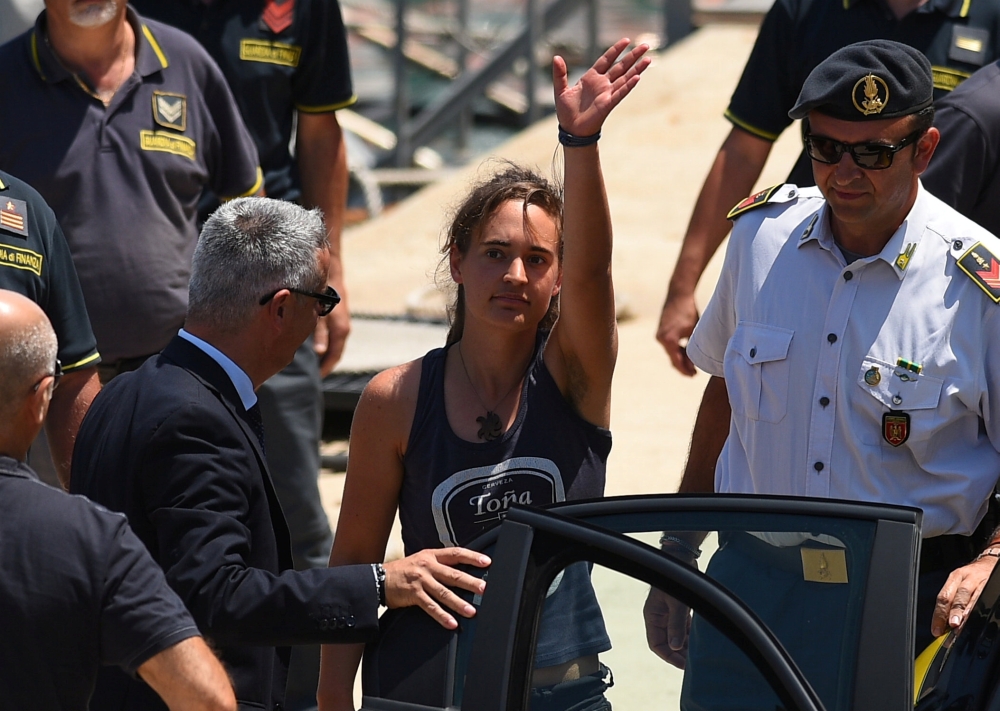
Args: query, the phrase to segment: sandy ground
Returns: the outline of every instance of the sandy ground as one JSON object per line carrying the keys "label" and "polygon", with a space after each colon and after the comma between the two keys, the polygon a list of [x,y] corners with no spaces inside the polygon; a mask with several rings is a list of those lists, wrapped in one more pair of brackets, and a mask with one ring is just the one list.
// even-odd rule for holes
{"label": "sandy ground", "polygon": [[[600,146],[615,230],[614,278],[617,292],[632,316],[620,324],[620,352],[613,389],[612,428],[615,440],[608,471],[608,495],[675,491],[686,457],[689,437],[707,376],[687,378],[674,371],[654,336],[665,291],[698,190],[730,125],[722,116],[755,38],[756,28],[719,25],[703,29],[656,58],[636,89],[606,123]],[[440,232],[448,209],[487,155],[450,179],[427,188],[380,217],[345,233],[344,249],[352,309],[363,313],[404,314],[408,297],[433,283]],[[553,116],[526,130],[499,149],[494,155],[551,170],[556,146],[556,122]],[[782,182],[800,148],[797,130],[788,130],[776,145],[760,182],[760,188]],[[636,652],[625,652],[626,666],[662,675],[664,667],[645,650],[640,628],[622,631]],[[343,475],[322,476],[324,501],[334,523],[338,512]],[[721,262],[720,251],[699,286],[699,301],[703,306],[710,298]],[[644,596],[644,590],[626,590],[609,581],[608,596]],[[366,345],[359,331],[349,343],[346,358]],[[638,697],[615,708],[648,707]],[[420,354],[400,351],[399,362]],[[390,556],[398,551],[398,542],[389,550]]]}

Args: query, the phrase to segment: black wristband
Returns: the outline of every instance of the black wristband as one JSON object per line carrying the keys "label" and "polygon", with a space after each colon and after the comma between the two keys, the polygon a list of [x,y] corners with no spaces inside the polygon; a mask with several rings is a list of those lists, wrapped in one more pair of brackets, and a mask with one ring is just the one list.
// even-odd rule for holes
{"label": "black wristband", "polygon": [[560,143],[566,147],[585,147],[597,143],[601,136],[601,131],[589,136],[576,136],[569,133],[560,125],[558,128],[558,138]]}
{"label": "black wristband", "polygon": [[387,607],[386,596],[386,575],[383,565],[379,563],[372,564],[372,566],[376,581],[378,600],[380,606]]}

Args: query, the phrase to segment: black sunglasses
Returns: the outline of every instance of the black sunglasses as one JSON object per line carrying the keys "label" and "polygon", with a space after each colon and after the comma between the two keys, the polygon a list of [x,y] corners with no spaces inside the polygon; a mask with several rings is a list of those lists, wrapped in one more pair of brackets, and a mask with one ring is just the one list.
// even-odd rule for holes
{"label": "black sunglasses", "polygon": [[808,133],[808,127],[803,122],[803,141],[807,153],[812,160],[827,164],[838,164],[845,153],[850,154],[856,165],[864,169],[873,170],[888,169],[892,164],[894,155],[906,147],[916,142],[924,133],[923,128],[906,136],[896,145],[873,142],[865,142],[849,144],[826,137]]}
{"label": "black sunglasses", "polygon": [[58,386],[63,373],[61,363],[59,359],[57,358],[54,363],[53,372],[45,375],[33,386],[33,390],[37,392],[46,377],[53,377],[54,381],[53,386],[53,392]]}
{"label": "black sunglasses", "polygon": [[[323,293],[312,292],[289,287],[282,287],[291,292],[316,299],[320,305],[318,312],[319,316],[327,316],[341,300],[340,296],[334,288],[327,286]],[[264,305],[274,297],[281,289],[276,290],[262,297],[259,302],[260,305]]]}

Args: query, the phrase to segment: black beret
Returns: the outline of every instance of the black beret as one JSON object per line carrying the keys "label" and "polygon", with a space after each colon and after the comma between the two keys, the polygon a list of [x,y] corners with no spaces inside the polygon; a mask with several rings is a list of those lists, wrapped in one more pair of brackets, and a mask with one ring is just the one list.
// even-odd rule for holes
{"label": "black beret", "polygon": [[795,106],[787,114],[793,119],[801,119],[814,110],[837,119],[857,121],[897,118],[916,113],[931,105],[933,100],[933,80],[930,62],[921,52],[907,45],[889,40],[877,39],[852,44],[837,51],[817,66],[806,78]]}

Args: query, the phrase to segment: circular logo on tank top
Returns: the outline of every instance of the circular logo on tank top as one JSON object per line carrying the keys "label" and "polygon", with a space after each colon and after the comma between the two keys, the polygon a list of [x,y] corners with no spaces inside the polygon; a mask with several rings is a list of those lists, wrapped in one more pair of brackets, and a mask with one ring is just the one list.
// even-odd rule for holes
{"label": "circular logo on tank top", "polygon": [[432,509],[438,536],[444,546],[464,545],[487,529],[500,522],[512,504],[537,506],[566,500],[562,478],[556,464],[549,459],[529,457],[511,458],[495,465],[464,470],[454,474],[439,484],[432,494]]}

